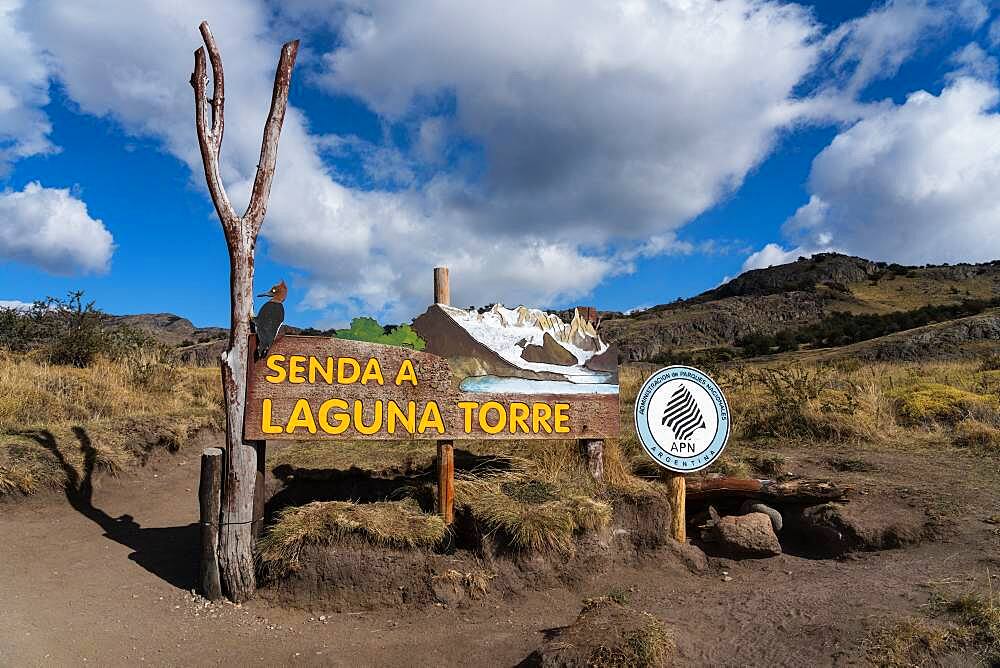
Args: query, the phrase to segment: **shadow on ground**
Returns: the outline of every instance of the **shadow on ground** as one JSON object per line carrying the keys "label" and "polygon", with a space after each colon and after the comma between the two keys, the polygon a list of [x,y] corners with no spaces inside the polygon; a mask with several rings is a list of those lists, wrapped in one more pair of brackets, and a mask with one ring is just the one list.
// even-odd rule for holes
{"label": "shadow on ground", "polygon": [[[273,468],[272,473],[281,483],[281,487],[267,500],[265,514],[267,522],[271,522],[277,512],[289,506],[299,506],[315,501],[348,501],[361,503],[414,498],[427,513],[434,511],[435,495],[434,486],[437,480],[436,464],[432,463],[406,470],[375,471],[354,467],[347,469],[325,468],[300,468],[284,464]],[[463,449],[454,449],[455,474],[489,474],[510,469],[512,463],[509,458],[496,455],[479,455]]]}
{"label": "shadow on ground", "polygon": [[18,434],[32,439],[55,456],[66,476],[64,491],[69,504],[78,512],[102,528],[106,537],[133,550],[128,559],[177,588],[188,590],[196,586],[199,540],[199,528],[197,523],[170,527],[143,527],[128,513],[114,518],[93,504],[93,478],[97,464],[97,453],[86,430],[74,426],[73,431],[83,456],[83,475],[66,458],[63,448],[49,430],[25,430]]}

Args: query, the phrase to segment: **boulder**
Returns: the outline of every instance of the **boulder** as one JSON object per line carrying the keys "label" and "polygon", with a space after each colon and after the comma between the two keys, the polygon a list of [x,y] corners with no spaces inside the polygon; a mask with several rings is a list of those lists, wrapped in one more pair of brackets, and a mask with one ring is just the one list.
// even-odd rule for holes
{"label": "boulder", "polygon": [[707,543],[712,543],[723,556],[734,558],[755,558],[775,556],[782,553],[781,546],[773,529],[771,519],[766,513],[755,512],[740,516],[726,516],[710,523],[703,532],[702,537]]}
{"label": "boulder", "polygon": [[557,342],[549,332],[545,332],[542,341],[542,345],[532,344],[525,345],[520,356],[526,361],[531,362],[569,366],[579,364],[576,356]]}

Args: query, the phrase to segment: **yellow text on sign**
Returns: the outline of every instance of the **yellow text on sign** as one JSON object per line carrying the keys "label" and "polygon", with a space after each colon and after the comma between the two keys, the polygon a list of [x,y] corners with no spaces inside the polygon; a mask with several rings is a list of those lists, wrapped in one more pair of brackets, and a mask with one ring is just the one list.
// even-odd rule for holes
{"label": "yellow text on sign", "polygon": [[[384,430],[387,434],[403,433],[444,435],[446,431],[440,408],[436,401],[428,401],[422,404],[414,401],[399,402],[379,399],[368,402],[358,399],[349,402],[342,399],[332,398],[322,402],[316,409],[307,399],[297,399],[287,420],[274,424],[272,399],[263,399],[261,432],[265,434],[341,434],[352,428],[362,435],[374,435]],[[467,434],[475,433],[479,430],[488,434],[566,434],[571,431],[568,425],[569,403],[513,402],[507,406],[498,402],[459,401],[457,405],[462,415],[462,431]],[[366,403],[370,403],[372,411],[365,411]]]}
{"label": "yellow text on sign", "polygon": [[[270,373],[264,378],[268,383],[314,384],[321,382],[326,384],[349,385],[355,384],[368,385],[386,385],[386,380],[378,358],[369,358],[365,363],[351,357],[329,357],[321,358],[312,356],[294,355],[289,356],[274,354],[267,358],[266,365]],[[411,360],[403,359],[395,375],[390,378],[390,382],[397,386],[407,384],[417,387],[417,377]]]}

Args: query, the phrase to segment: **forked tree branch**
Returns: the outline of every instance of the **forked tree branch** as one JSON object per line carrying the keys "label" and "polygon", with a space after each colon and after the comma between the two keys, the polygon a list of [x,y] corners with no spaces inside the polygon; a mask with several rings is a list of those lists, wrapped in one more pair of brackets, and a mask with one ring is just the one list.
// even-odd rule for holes
{"label": "forked tree branch", "polygon": [[212,113],[212,134],[215,140],[217,150],[221,148],[224,129],[224,73],[221,61],[221,56],[207,21],[203,21],[198,27],[205,43],[212,69],[213,83],[212,97],[210,101]]}
{"label": "forked tree branch", "polygon": [[[194,88],[196,105],[195,114],[196,130],[208,188],[225,233],[228,243],[236,231],[237,219],[220,178],[219,167],[219,159],[221,144],[212,131],[206,118],[206,108],[208,104],[206,97],[207,78],[204,46],[195,51],[194,71],[191,77],[191,84]],[[221,64],[214,74],[221,73]]]}
{"label": "forked tree branch", "polygon": [[270,109],[264,130],[260,157],[248,207],[243,217],[252,225],[252,234],[257,235],[265,215],[274,173],[278,142],[286,111],[292,70],[296,59],[299,41],[295,40],[283,45],[275,76]]}
{"label": "forked tree branch", "polygon": [[[275,76],[270,109],[265,123],[261,152],[249,203],[243,216],[237,218],[220,177],[220,155],[224,124],[224,72],[219,51],[207,22],[202,22],[199,27],[205,46],[196,50],[194,71],[190,80],[195,92],[197,134],[208,187],[214,204],[223,226],[227,241],[231,247],[241,234],[247,234],[251,241],[256,238],[264,218],[274,173],[278,142],[286,111],[292,71],[297,55],[298,39],[283,45]],[[213,98],[207,99],[206,48],[212,69],[213,81]],[[207,107],[211,107],[211,127],[206,116]]]}

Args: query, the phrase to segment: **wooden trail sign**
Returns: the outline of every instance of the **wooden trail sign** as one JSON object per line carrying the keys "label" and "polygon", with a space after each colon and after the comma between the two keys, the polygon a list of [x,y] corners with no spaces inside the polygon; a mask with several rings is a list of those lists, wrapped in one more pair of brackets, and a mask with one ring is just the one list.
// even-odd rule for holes
{"label": "wooden trail sign", "polygon": [[462,391],[449,360],[433,354],[400,347],[331,338],[290,336],[278,337],[265,359],[257,361],[250,367],[244,438],[248,440],[334,440],[588,439],[617,438],[619,431],[619,406],[617,393],[522,393]]}

